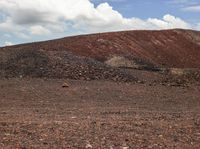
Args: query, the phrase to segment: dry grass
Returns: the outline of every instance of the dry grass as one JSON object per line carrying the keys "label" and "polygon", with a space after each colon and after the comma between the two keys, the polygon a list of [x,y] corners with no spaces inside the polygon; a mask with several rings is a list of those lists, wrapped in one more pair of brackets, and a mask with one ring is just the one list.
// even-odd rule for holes
{"label": "dry grass", "polygon": [[177,68],[170,68],[169,71],[170,74],[175,75],[181,76],[186,74],[187,73],[186,70]]}
{"label": "dry grass", "polygon": [[139,67],[135,62],[124,57],[119,56],[115,56],[105,62],[107,65],[114,67],[118,67],[133,68],[139,68]]}

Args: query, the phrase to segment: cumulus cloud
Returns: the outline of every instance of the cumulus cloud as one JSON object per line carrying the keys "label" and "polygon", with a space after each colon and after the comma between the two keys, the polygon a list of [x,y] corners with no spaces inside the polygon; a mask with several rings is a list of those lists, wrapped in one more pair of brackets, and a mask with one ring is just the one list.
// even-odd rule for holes
{"label": "cumulus cloud", "polygon": [[70,32],[73,30],[74,32],[89,33],[109,31],[113,31],[133,29],[158,29],[181,28],[191,28],[191,25],[180,18],[174,16],[169,14],[165,15],[162,19],[154,18],[150,18],[146,20],[143,20],[139,18],[126,18],[122,16],[119,12],[115,10],[107,3],[100,3],[96,8],[91,0],[0,0],[0,15],[4,16],[0,24],[0,31],[8,33],[13,33],[18,36],[25,37],[30,36],[47,35],[60,32]]}
{"label": "cumulus cloud", "polygon": [[162,29],[179,28],[181,28],[179,27],[187,29],[191,28],[190,24],[186,23],[186,22],[179,18],[177,18],[171,15],[168,14],[164,16],[163,19],[164,20],[154,19],[156,18],[152,19],[153,18],[148,19],[148,22],[150,22],[155,25],[158,25],[156,26]]}

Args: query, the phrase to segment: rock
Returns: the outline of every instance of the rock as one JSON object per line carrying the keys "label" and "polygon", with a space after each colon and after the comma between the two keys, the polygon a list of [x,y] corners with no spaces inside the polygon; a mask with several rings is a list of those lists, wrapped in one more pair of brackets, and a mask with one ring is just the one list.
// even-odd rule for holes
{"label": "rock", "polygon": [[122,149],[129,149],[129,148],[126,144],[125,142],[122,146]]}
{"label": "rock", "polygon": [[163,138],[163,135],[160,135],[157,137],[162,138]]}
{"label": "rock", "polygon": [[89,143],[86,144],[86,149],[88,149],[92,148],[92,145]]}
{"label": "rock", "polygon": [[64,88],[68,88],[69,86],[69,84],[67,83],[63,83],[62,87]]}
{"label": "rock", "polygon": [[129,149],[129,147],[127,146],[123,146],[122,149]]}
{"label": "rock", "polygon": [[142,84],[145,82],[138,80],[137,83]]}

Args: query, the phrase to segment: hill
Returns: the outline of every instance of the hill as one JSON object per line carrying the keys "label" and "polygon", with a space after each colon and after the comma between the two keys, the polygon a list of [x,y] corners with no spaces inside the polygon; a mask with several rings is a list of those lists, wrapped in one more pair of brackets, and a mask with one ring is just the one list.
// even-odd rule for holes
{"label": "hill", "polygon": [[129,31],[105,33],[98,34],[84,35],[64,38],[55,40],[40,42],[24,44],[0,48],[0,67],[1,65],[0,75],[6,77],[24,76],[39,77],[72,78],[70,79],[84,79],[88,80],[93,79],[101,79],[124,80],[128,81],[137,79],[121,68],[129,68],[151,70],[157,70],[157,68],[200,68],[200,32],[196,31],[175,29],[176,30],[146,31]]}
{"label": "hill", "polygon": [[0,48],[0,144],[0,148],[15,148],[19,149],[38,148],[66,148],[75,149],[79,148],[83,149],[88,148],[120,148],[124,149],[133,148],[189,148],[200,149],[200,143],[200,59],[200,33],[196,31],[184,30],[165,30],[161,31],[130,31],[98,34],[86,35],[71,37],[49,41],[25,44]]}

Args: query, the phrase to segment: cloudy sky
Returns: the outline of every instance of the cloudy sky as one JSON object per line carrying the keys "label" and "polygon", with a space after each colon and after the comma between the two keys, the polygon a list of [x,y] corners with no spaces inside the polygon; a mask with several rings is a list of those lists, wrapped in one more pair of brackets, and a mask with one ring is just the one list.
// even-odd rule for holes
{"label": "cloudy sky", "polygon": [[16,44],[57,38],[74,35],[100,32],[142,29],[164,29],[179,28],[200,30],[200,0],[0,0],[0,46]]}

